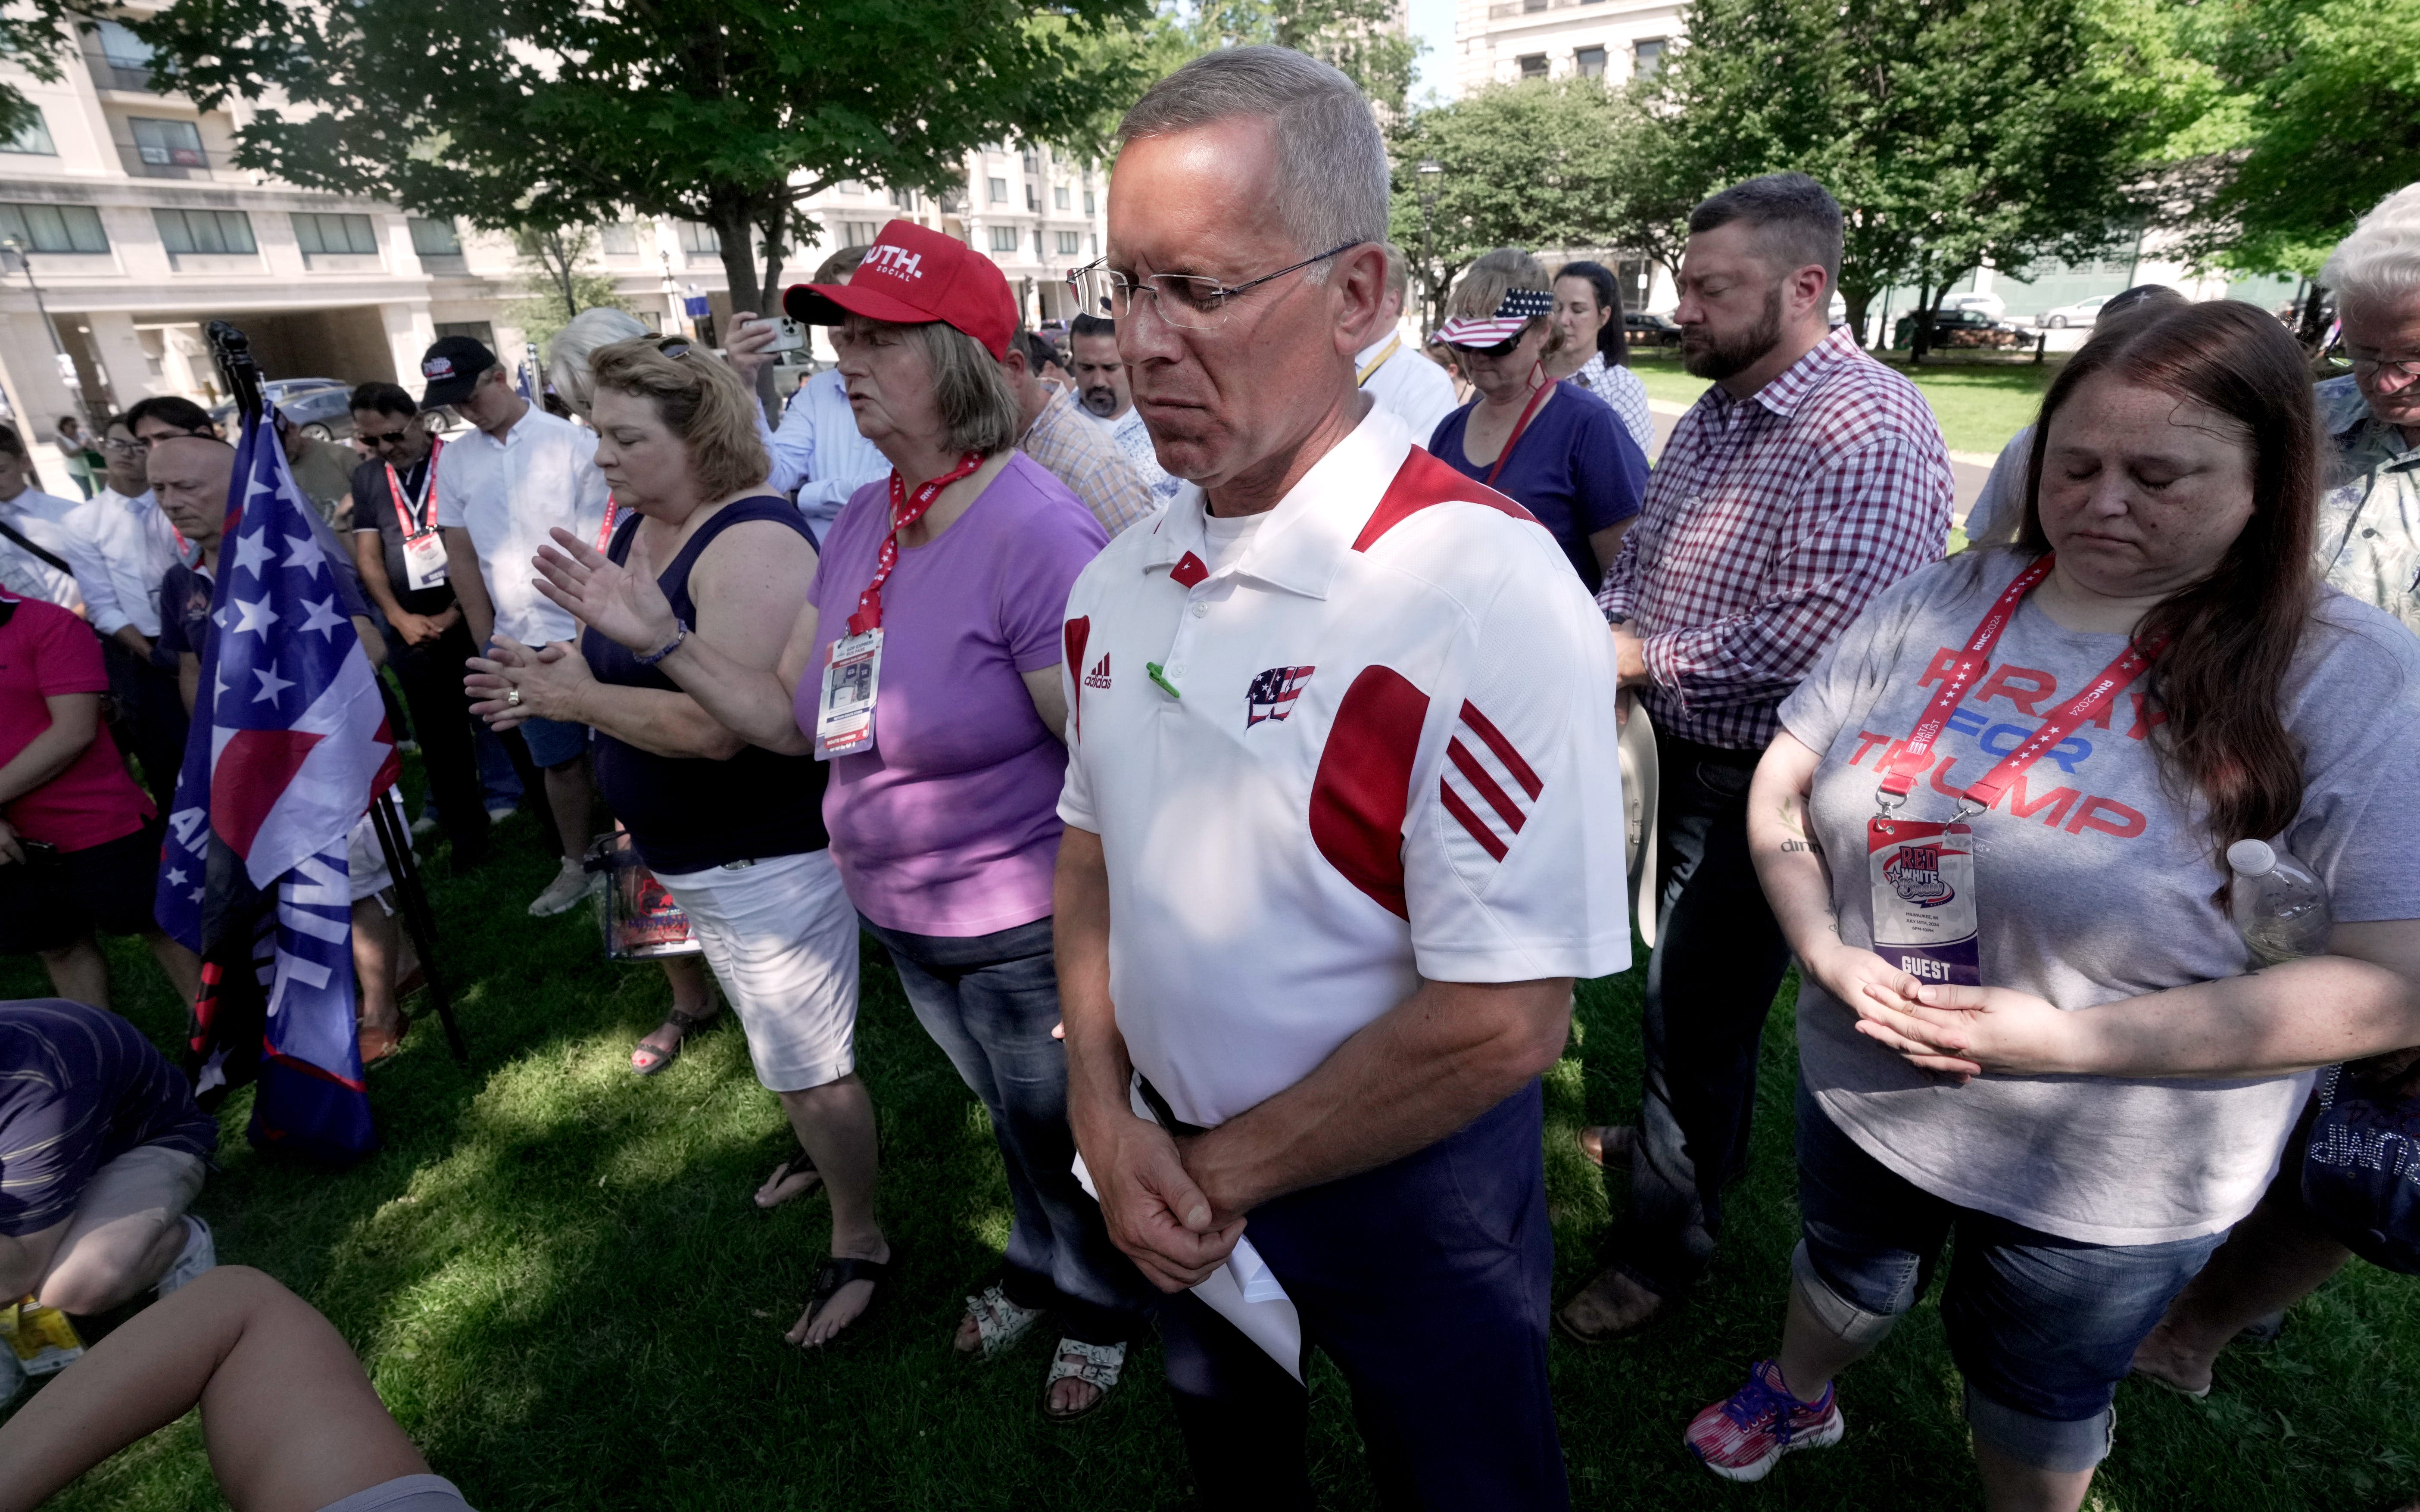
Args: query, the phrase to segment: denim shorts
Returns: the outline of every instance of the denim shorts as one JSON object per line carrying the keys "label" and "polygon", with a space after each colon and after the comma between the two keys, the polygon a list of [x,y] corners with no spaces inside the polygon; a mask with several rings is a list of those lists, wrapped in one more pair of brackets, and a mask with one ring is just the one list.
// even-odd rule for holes
{"label": "denim shorts", "polygon": [[522,721],[519,727],[534,764],[541,768],[557,768],[579,759],[588,748],[589,727],[579,723],[556,721],[533,717]]}
{"label": "denim shorts", "polygon": [[1818,1319],[1845,1340],[1871,1343],[1923,1295],[1946,1242],[1957,1238],[1941,1307],[1952,1357],[1966,1381],[1966,1414],[1976,1438],[2022,1463],[2058,1473],[2091,1469],[2109,1452],[2115,1387],[2129,1372],[2133,1350],[2225,1237],[2223,1232],[2157,1244],[2113,1246],[2064,1239],[1936,1197],[1883,1165],[1831,1121],[1801,1080],[1796,1110],[1803,1240],[1792,1258],[1794,1279]]}

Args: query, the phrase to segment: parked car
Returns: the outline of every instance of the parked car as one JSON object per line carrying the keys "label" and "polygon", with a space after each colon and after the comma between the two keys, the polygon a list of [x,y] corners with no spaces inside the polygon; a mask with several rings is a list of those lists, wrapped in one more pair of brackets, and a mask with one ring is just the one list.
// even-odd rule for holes
{"label": "parked car", "polygon": [[1625,333],[1631,345],[1652,347],[1678,346],[1681,336],[1681,327],[1668,316],[1630,310],[1624,314]]}
{"label": "parked car", "polygon": [[2095,322],[2101,310],[2111,296],[2100,295],[2043,311],[2035,316],[2035,324],[2041,329],[2063,329],[2072,326],[2090,326]]}
{"label": "parked car", "polygon": [[265,399],[271,403],[281,403],[287,395],[321,389],[337,388],[349,390],[350,386],[343,380],[331,378],[301,378],[265,380],[261,386]]}
{"label": "parked car", "polygon": [[[1977,310],[1943,308],[1934,310],[1930,346],[1935,349],[1975,349],[2006,348],[2030,345],[2033,339],[2028,332],[2005,322],[1995,320]],[[1900,316],[1895,324],[1891,346],[1895,348],[1911,348],[1916,320],[1913,313]]]}
{"label": "parked car", "polygon": [[2003,320],[2007,315],[2006,301],[1999,294],[1984,292],[1967,292],[1948,295],[1941,301],[1940,308],[1978,311],[1993,321]]}
{"label": "parked car", "polygon": [[[264,385],[264,398],[307,435],[321,440],[349,440],[354,429],[349,409],[349,387],[323,385],[312,389],[287,389],[283,393],[265,392],[275,386]],[[210,410],[210,417],[225,434],[233,434],[238,408],[230,402]]]}

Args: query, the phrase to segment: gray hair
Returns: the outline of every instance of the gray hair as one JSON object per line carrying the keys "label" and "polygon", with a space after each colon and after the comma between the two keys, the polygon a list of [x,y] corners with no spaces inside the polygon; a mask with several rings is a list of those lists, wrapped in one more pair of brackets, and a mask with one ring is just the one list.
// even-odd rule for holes
{"label": "gray hair", "polygon": [[1827,290],[1837,290],[1845,227],[1839,205],[1817,180],[1801,173],[1776,173],[1743,181],[1702,201],[1689,216],[1688,230],[1697,235],[1738,221],[1754,232],[1759,252],[1781,272],[1819,264],[1825,271]]}
{"label": "gray hair", "polygon": [[655,333],[629,312],[599,305],[575,315],[550,341],[547,350],[547,378],[561,398],[576,413],[585,418],[593,406],[590,357],[599,348],[619,342],[649,337]]}
{"label": "gray hair", "polygon": [[[1196,58],[1155,85],[1125,115],[1117,130],[1121,141],[1192,131],[1241,116],[1265,120],[1275,137],[1278,158],[1277,183],[1268,186],[1283,221],[1306,257],[1342,245],[1386,240],[1388,221],[1389,163],[1371,102],[1335,68],[1289,49],[1265,44],[1225,48]],[[1305,270],[1306,281],[1322,282],[1330,264]]]}
{"label": "gray hair", "polygon": [[2320,271],[2319,283],[2336,291],[2339,313],[2349,301],[2368,304],[2396,302],[2420,292],[2420,182],[2392,193],[2361,220],[2354,230],[2336,246]]}

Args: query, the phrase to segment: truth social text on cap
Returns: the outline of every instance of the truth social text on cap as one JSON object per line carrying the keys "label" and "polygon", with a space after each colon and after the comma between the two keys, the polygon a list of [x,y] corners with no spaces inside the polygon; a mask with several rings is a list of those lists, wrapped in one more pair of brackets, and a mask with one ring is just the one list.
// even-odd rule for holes
{"label": "truth social text on cap", "polygon": [[869,255],[867,262],[891,276],[906,281],[921,280],[921,255],[911,253],[899,246],[876,246]]}

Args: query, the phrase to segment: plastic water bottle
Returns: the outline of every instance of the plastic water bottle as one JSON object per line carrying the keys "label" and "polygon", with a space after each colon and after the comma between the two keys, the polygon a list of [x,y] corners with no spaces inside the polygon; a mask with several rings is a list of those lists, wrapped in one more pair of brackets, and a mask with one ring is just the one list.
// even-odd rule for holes
{"label": "plastic water bottle", "polygon": [[2333,922],[2330,902],[2324,887],[2309,870],[2263,841],[2247,839],[2232,844],[2226,855],[2234,875],[2229,906],[2231,919],[2259,965],[2272,965],[2326,951]]}

